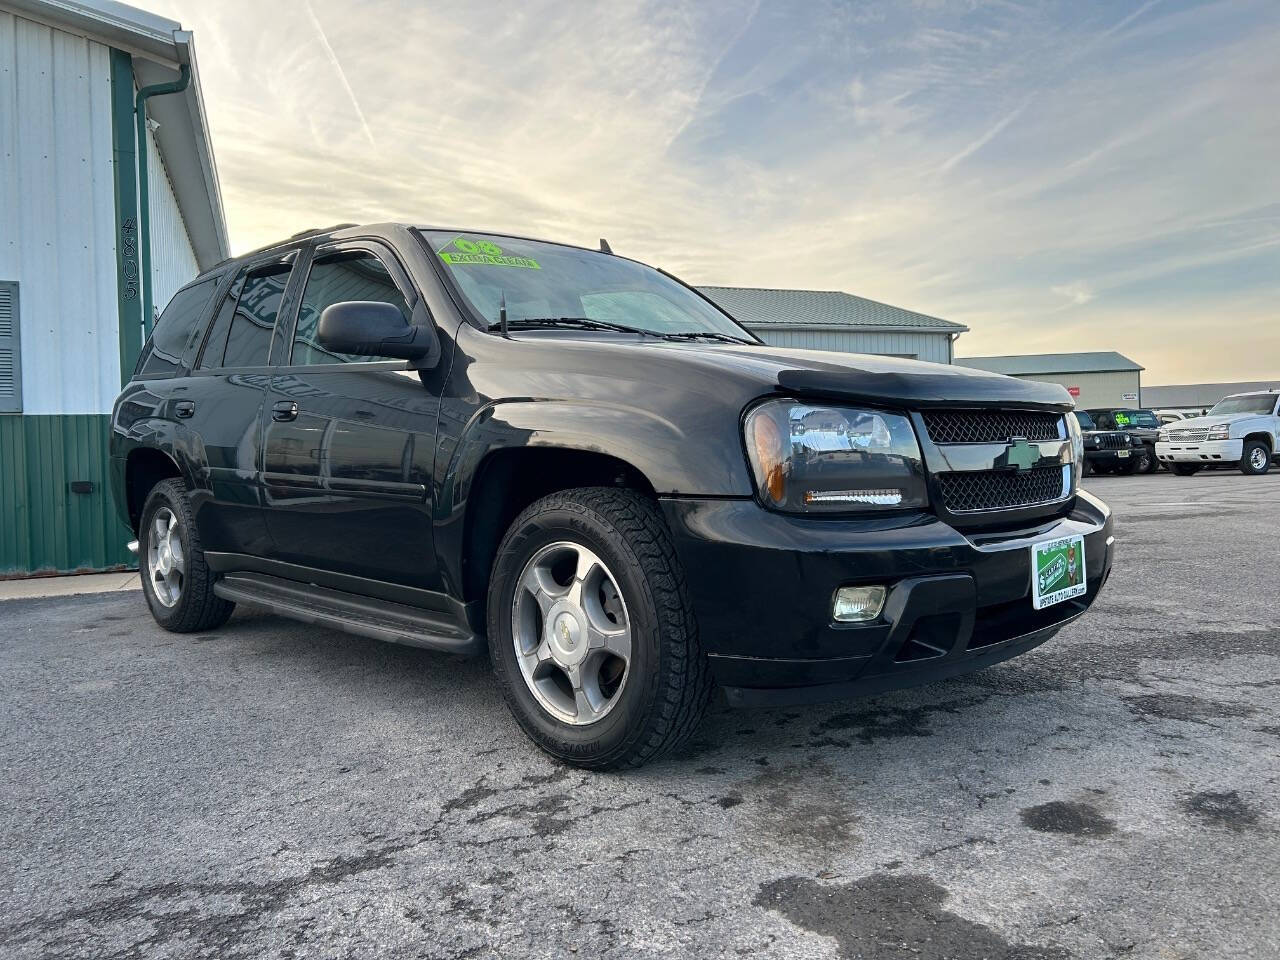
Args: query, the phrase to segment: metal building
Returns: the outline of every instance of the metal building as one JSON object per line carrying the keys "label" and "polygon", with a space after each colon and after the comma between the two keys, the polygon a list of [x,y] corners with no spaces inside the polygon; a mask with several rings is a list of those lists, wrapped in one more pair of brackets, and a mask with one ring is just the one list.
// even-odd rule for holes
{"label": "metal building", "polygon": [[1066,388],[1081,409],[1096,407],[1142,406],[1141,366],[1118,352],[1097,352],[956,358],[956,364],[1027,379],[1060,384]]}
{"label": "metal building", "polygon": [[702,286],[697,288],[731,314],[766,343],[779,346],[894,356],[943,363],[953,361],[955,341],[967,326],[838,291]]}
{"label": "metal building", "polygon": [[109,0],[0,0],[0,575],[107,568],[130,562],[107,488],[107,424],[113,399],[132,370],[156,309],[181,285],[228,254],[226,231],[190,34],[174,22]]}

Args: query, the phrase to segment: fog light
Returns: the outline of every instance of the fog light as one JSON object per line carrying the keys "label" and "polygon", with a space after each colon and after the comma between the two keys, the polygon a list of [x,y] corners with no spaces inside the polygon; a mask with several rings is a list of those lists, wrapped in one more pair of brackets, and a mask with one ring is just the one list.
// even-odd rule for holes
{"label": "fog light", "polygon": [[841,587],[836,592],[833,604],[833,619],[842,622],[864,622],[876,619],[883,608],[886,592],[884,586],[860,586],[858,587]]}

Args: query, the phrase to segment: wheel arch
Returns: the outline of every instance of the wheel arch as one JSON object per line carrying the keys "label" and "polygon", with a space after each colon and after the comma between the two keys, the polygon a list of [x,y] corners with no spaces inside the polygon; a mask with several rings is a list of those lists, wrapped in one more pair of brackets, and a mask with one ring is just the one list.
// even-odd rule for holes
{"label": "wheel arch", "polygon": [[602,451],[560,446],[511,446],[491,449],[479,463],[468,487],[457,553],[459,585],[463,600],[483,619],[483,604],[498,547],[510,523],[528,506],[551,493],[582,487],[614,486],[633,490],[656,501],[657,493],[650,479],[630,462]]}
{"label": "wheel arch", "polygon": [[130,528],[134,533],[138,533],[143,507],[149,493],[156,485],[166,479],[185,479],[184,474],[176,460],[169,454],[155,447],[139,446],[129,452],[125,460],[124,475],[124,493]]}
{"label": "wheel arch", "polygon": [[1273,453],[1275,452],[1274,447],[1274,440],[1270,432],[1264,431],[1253,431],[1243,438],[1244,443],[1255,441],[1261,442]]}

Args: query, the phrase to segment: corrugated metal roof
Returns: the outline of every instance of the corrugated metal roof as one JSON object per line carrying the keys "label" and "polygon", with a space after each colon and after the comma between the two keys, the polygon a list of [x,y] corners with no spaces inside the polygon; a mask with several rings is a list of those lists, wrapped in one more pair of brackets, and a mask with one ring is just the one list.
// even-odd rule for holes
{"label": "corrugated metal roof", "polygon": [[1153,408],[1210,407],[1225,397],[1236,394],[1268,391],[1280,389],[1280,379],[1269,381],[1188,384],[1156,386],[1143,386],[1142,399],[1145,406]]}
{"label": "corrugated metal roof", "polygon": [[966,326],[839,291],[708,286],[698,286],[699,290],[718,304],[747,327],[755,326],[817,328],[852,327],[877,330],[956,333],[968,330]]}
{"label": "corrugated metal roof", "polygon": [[956,358],[955,364],[1008,375],[1021,375],[1139,371],[1145,368],[1116,351],[1090,352]]}

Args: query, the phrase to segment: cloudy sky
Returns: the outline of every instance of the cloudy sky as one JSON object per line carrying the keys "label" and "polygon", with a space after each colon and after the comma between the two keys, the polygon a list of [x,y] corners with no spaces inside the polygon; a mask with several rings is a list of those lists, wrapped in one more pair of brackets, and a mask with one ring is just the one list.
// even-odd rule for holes
{"label": "cloudy sky", "polygon": [[568,2],[480,3],[134,0],[193,29],[234,249],[243,250],[313,225],[391,219],[502,229],[592,245],[603,235],[618,250],[702,283],[841,289],[968,324],[959,355],[1116,348],[1147,366],[1146,383],[1265,378],[1280,375],[1280,8],[1275,0],[1194,3],[1183,0],[920,0],[916,2],[667,0],[644,4]]}

